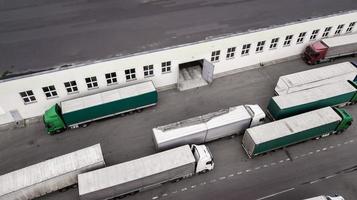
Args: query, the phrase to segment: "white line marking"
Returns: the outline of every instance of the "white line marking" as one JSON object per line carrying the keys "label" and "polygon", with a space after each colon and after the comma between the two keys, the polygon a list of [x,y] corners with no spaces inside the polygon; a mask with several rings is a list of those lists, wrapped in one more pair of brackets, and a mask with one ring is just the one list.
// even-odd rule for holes
{"label": "white line marking", "polygon": [[348,141],[347,141],[345,142],[344,143],[344,144],[348,144]]}
{"label": "white line marking", "polygon": [[273,165],[272,166],[277,164],[274,162],[273,162],[269,165]]}
{"label": "white line marking", "polygon": [[216,182],[216,179],[214,179],[209,182],[213,183]]}
{"label": "white line marking", "polygon": [[200,185],[205,185],[207,183],[205,182],[201,182]]}
{"label": "white line marking", "polygon": [[265,168],[269,166],[265,164],[264,164],[263,168],[264,167]]}
{"label": "white line marking", "polygon": [[273,194],[263,197],[257,199],[257,200],[261,200],[273,197],[274,196],[287,192],[288,192],[295,189],[296,188],[289,188],[291,189],[287,189]]}
{"label": "white line marking", "polygon": [[223,180],[227,177],[224,176],[222,177],[220,177],[219,180]]}
{"label": "white line marking", "polygon": [[242,174],[241,170],[240,172],[235,173],[238,175]]}
{"label": "white line marking", "polygon": [[168,195],[169,194],[165,193],[161,195],[164,197]]}
{"label": "white line marking", "polygon": [[333,175],[331,175],[324,178],[327,179],[337,176],[335,175],[337,174],[335,174]]}
{"label": "white line marking", "polygon": [[182,188],[181,191],[186,191],[188,189],[186,188]]}
{"label": "white line marking", "polygon": [[259,166],[254,168],[256,170],[258,170],[262,167]]}
{"label": "white line marking", "polygon": [[290,158],[287,158],[286,161],[290,161]]}
{"label": "white line marking", "polygon": [[311,181],[310,184],[312,184],[316,183],[320,181],[318,178],[317,180]]}
{"label": "white line marking", "polygon": [[328,148],[323,148],[322,151],[326,151],[327,149]]}
{"label": "white line marking", "polygon": [[334,148],[334,146],[330,145],[332,146],[329,146],[330,149]]}
{"label": "white line marking", "polygon": [[233,177],[234,175],[235,174],[231,174],[227,177]]}
{"label": "white line marking", "polygon": [[338,147],[342,145],[340,143],[336,145],[338,146]]}
{"label": "white line marking", "polygon": [[175,191],[171,192],[174,194],[178,192],[176,189]]}
{"label": "white line marking", "polygon": [[352,143],[354,142],[354,141],[353,139],[348,142]]}
{"label": "white line marking", "polygon": [[316,150],[317,153],[321,151],[319,148],[318,150]]}
{"label": "white line marking", "polygon": [[300,158],[299,157],[299,156],[295,156],[294,159]]}
{"label": "white line marking", "polygon": [[156,196],[152,197],[153,200],[156,199],[158,199],[158,196]]}
{"label": "white line marking", "polygon": [[301,157],[305,157],[306,155],[307,154],[302,154]]}
{"label": "white line marking", "polygon": [[280,160],[279,163],[283,163],[284,161],[285,160]]}
{"label": "white line marking", "polygon": [[191,188],[195,188],[196,186],[197,185],[192,185]]}
{"label": "white line marking", "polygon": [[250,170],[252,169],[248,169],[244,171],[249,172],[252,171]]}

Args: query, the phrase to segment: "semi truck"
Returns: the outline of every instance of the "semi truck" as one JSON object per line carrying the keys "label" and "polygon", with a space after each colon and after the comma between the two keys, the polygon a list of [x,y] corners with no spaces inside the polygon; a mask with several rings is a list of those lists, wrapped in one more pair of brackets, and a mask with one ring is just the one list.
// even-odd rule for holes
{"label": "semi truck", "polygon": [[338,195],[331,196],[325,195],[320,195],[320,196],[309,198],[304,200],[344,200],[344,198],[342,196]]}
{"label": "semi truck", "polygon": [[357,34],[346,34],[348,35],[339,36],[328,38],[326,38],[311,44],[305,48],[303,55],[303,60],[308,64],[312,64],[312,65],[328,61],[332,61],[337,58],[347,56],[353,56],[357,54]]}
{"label": "semi truck", "polygon": [[296,92],[281,96],[275,96],[271,98],[267,108],[267,116],[273,119],[280,119],[291,116],[317,109],[328,106],[337,106],[341,107],[346,105],[355,103],[357,100],[357,86],[355,82],[351,81],[343,81],[329,84],[297,92]]}
{"label": "semi truck", "polygon": [[290,74],[279,77],[277,84],[275,88],[275,95],[285,95],[291,93],[308,89],[324,85],[341,81],[354,80],[356,79],[357,71],[357,62],[344,62],[327,66]]}
{"label": "semi truck", "polygon": [[134,84],[119,88],[94,94],[76,98],[62,101],[60,104],[56,104],[47,110],[43,116],[43,120],[49,134],[57,133],[69,128],[76,128],[80,126],[85,126],[90,122],[104,118],[137,110],[156,105],[158,100],[158,96],[157,91],[152,81],[147,81],[140,83]]}
{"label": "semi truck", "polygon": [[77,175],[81,173],[97,169],[105,166],[105,162],[101,151],[100,143],[92,146],[67,154],[44,161],[18,170],[0,176],[0,200],[26,200],[33,199],[54,191],[69,187],[77,183]]}
{"label": "semi truck", "polygon": [[250,158],[270,151],[278,149],[314,138],[323,137],[333,133],[340,133],[349,127],[352,123],[353,119],[351,115],[344,110],[339,108],[326,107],[320,109],[272,122],[251,128],[247,129],[243,136],[242,145],[247,154]]}
{"label": "semi truck", "polygon": [[163,150],[187,144],[200,144],[235,134],[243,134],[246,129],[263,123],[266,116],[264,112],[259,105],[242,105],[238,106],[232,107],[192,118],[166,125],[153,128],[153,137],[155,145],[158,150]]}
{"label": "semi truck", "polygon": [[95,200],[99,199],[103,200],[109,199],[120,198],[137,193],[137,192],[161,185],[166,182],[174,182],[184,178],[189,177],[195,174],[206,172],[212,170],[214,167],[213,157],[208,148],[204,145],[186,145],[158,153],[130,161],[111,166],[97,170],[81,174],[78,177],[79,196],[81,200]]}

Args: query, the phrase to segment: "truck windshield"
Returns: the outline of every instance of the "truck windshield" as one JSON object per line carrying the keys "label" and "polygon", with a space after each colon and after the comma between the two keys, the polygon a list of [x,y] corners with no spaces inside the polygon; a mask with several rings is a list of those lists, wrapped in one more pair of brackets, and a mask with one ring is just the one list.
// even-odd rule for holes
{"label": "truck windshield", "polygon": [[318,53],[313,50],[309,45],[306,49],[306,53],[312,57],[314,57],[318,56]]}
{"label": "truck windshield", "polygon": [[245,106],[246,110],[247,110],[251,117],[254,117],[254,113],[252,109],[248,106]]}
{"label": "truck windshield", "polygon": [[196,162],[200,159],[200,155],[197,149],[195,148],[197,147],[193,147],[192,151],[196,160]]}

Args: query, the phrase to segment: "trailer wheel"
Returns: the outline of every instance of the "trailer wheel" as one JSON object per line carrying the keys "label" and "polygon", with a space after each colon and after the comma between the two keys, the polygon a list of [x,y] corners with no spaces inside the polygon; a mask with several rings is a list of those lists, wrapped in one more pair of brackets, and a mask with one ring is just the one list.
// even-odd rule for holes
{"label": "trailer wheel", "polygon": [[142,109],[137,109],[136,111],[137,113],[141,113],[142,111]]}
{"label": "trailer wheel", "polygon": [[89,124],[87,123],[82,124],[80,126],[81,128],[85,128],[88,127]]}

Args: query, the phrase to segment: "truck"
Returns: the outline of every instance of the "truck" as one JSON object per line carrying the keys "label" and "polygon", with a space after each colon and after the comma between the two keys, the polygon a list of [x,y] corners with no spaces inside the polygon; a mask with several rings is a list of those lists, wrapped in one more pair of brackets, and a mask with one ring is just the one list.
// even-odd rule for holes
{"label": "truck", "polygon": [[140,82],[142,83],[133,84],[111,90],[63,101],[54,105],[46,111],[42,118],[47,129],[48,134],[52,134],[61,132],[67,128],[76,128],[80,126],[86,126],[89,122],[137,110],[139,111],[144,108],[156,105],[158,100],[158,93],[152,81]]}
{"label": "truck", "polygon": [[343,106],[355,103],[357,100],[357,86],[355,82],[348,80],[350,81],[344,81],[338,82],[296,92],[281,96],[275,96],[270,99],[267,109],[267,116],[271,118],[276,120],[306,112],[328,106],[336,106],[343,107]]}
{"label": "truck", "polygon": [[341,63],[330,65],[323,67],[313,69],[286,75],[279,77],[278,81],[274,90],[276,95],[285,95],[291,93],[308,89],[324,85],[341,81],[354,80],[356,79],[357,71],[357,62],[345,62]]}
{"label": "truck", "polygon": [[57,157],[29,166],[0,176],[0,200],[24,200],[33,199],[54,191],[69,187],[77,183],[77,175],[89,171],[104,167],[105,163],[100,144],[98,144],[85,148]]}
{"label": "truck", "polygon": [[187,144],[200,144],[204,143],[235,134],[242,135],[246,129],[258,125],[264,122],[266,115],[259,105],[239,105],[241,106],[236,106],[199,116],[166,125],[153,128],[153,137],[155,145],[158,150],[163,150]]}
{"label": "truck", "polygon": [[322,62],[331,61],[335,60],[337,58],[347,56],[353,56],[357,54],[357,34],[346,34],[346,35],[327,38],[321,40],[313,43],[307,46],[304,51],[302,56],[304,61],[308,64],[314,65]]}
{"label": "truck", "polygon": [[161,152],[137,159],[89,172],[78,175],[78,187],[80,200],[95,200],[99,199],[104,200],[108,199],[121,198],[151,188],[159,186],[164,183],[169,182],[175,182],[199,173],[203,173],[212,170],[214,166],[213,156],[206,145],[185,145],[183,146]]}
{"label": "truck", "polygon": [[352,123],[353,119],[351,115],[343,109],[328,107],[320,109],[272,122],[251,128],[248,128],[243,136],[242,143],[242,147],[250,158],[274,150],[286,147],[290,145],[305,141],[310,139],[322,137],[335,133],[340,133],[347,129]]}
{"label": "truck", "polygon": [[320,195],[320,196],[309,198],[304,200],[344,200],[344,198],[342,196],[338,195],[330,196],[324,195]]}

